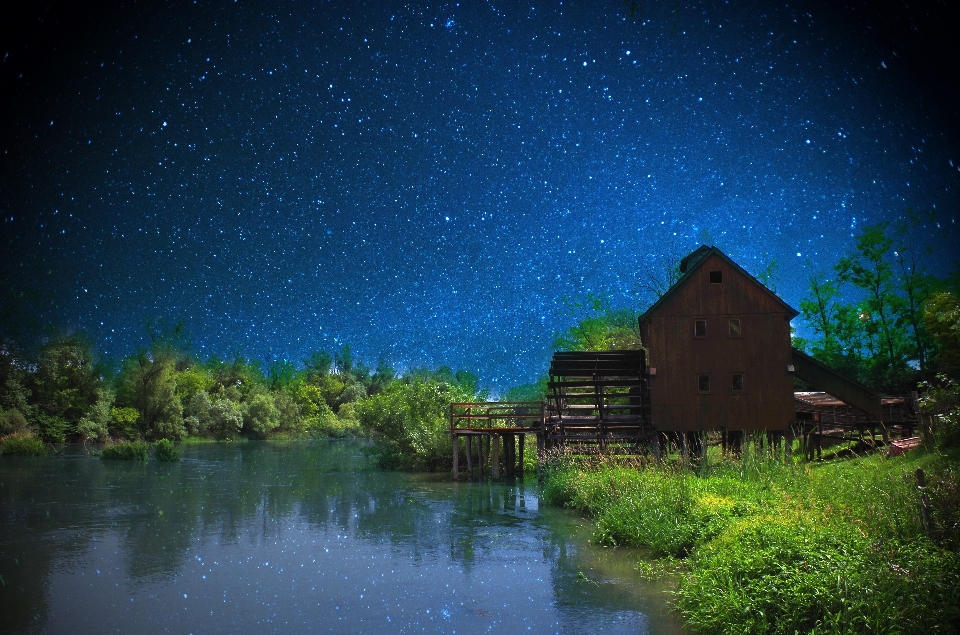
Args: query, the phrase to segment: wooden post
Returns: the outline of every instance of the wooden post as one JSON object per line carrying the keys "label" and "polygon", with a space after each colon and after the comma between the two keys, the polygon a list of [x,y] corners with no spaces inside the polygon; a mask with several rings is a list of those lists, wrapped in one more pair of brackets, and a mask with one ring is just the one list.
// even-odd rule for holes
{"label": "wooden post", "polygon": [[467,462],[468,478],[472,479],[473,475],[473,462],[472,458],[473,450],[473,435],[467,435],[465,441],[466,439],[466,456]]}
{"label": "wooden post", "polygon": [[519,438],[518,437],[519,451],[518,471],[522,479],[524,472],[524,456],[525,434],[520,433]]}
{"label": "wooden post", "polygon": [[930,502],[925,490],[925,475],[922,469],[917,469],[915,473],[917,488],[920,493],[920,504],[921,518],[925,533],[929,537],[931,536],[933,527],[932,526]]}
{"label": "wooden post", "polygon": [[537,476],[538,480],[543,478],[543,463],[545,459],[545,431],[542,429],[536,433],[537,452],[536,463]]}
{"label": "wooden post", "polygon": [[792,423],[787,426],[786,433],[784,455],[784,462],[788,465],[792,465],[793,461],[793,443],[794,439],[793,430],[793,425]]}
{"label": "wooden post", "polygon": [[482,478],[483,476],[485,467],[489,459],[490,449],[490,438],[487,433],[480,438],[480,460],[479,473]]}
{"label": "wooden post", "polygon": [[499,453],[500,439],[498,434],[494,433],[491,436],[492,449],[491,447],[491,477],[495,479],[500,479],[499,458]]}
{"label": "wooden post", "polygon": [[505,476],[509,478],[513,477],[515,472],[515,450],[516,446],[514,434],[506,434],[504,437],[504,468]]}
{"label": "wooden post", "polygon": [[454,480],[458,480],[458,448],[459,450],[458,436],[455,432],[452,435],[452,466],[453,476]]}

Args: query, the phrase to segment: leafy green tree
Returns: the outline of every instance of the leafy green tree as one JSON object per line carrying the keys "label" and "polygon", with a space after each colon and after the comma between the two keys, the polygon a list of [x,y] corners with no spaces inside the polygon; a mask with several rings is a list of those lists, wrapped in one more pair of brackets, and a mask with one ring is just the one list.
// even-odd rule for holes
{"label": "leafy green tree", "polygon": [[156,346],[150,351],[142,349],[124,361],[119,378],[117,401],[122,406],[136,408],[139,413],[138,426],[139,435],[145,438],[151,437],[177,439],[185,434],[182,415],[183,410],[181,401],[176,392],[176,370],[177,354],[172,350],[163,346]]}
{"label": "leafy green tree", "polygon": [[856,249],[853,254],[842,257],[836,267],[839,279],[843,282],[849,282],[866,293],[865,306],[865,316],[872,324],[867,324],[867,332],[872,341],[878,344],[871,352],[880,359],[874,362],[874,383],[883,386],[891,384],[904,374],[906,367],[903,352],[903,333],[896,328],[896,311],[901,299],[896,295],[893,269],[887,257],[893,246],[893,240],[888,234],[889,223],[885,222],[866,227],[856,238]]}
{"label": "leafy green tree", "polygon": [[568,301],[569,312],[577,319],[576,324],[555,337],[554,345],[557,349],[574,351],[635,350],[642,347],[636,313],[629,309],[615,309],[611,307],[608,299],[589,293],[585,301]]}
{"label": "leafy green tree", "polygon": [[31,377],[33,399],[38,408],[37,421],[41,434],[50,440],[61,441],[75,432],[75,426],[97,399],[97,390],[100,386],[100,379],[95,373],[95,359],[90,342],[81,335],[57,334],[47,340],[41,349],[36,371]]}
{"label": "leafy green tree", "polygon": [[137,423],[140,418],[140,413],[136,408],[130,407],[113,407],[110,411],[110,420],[108,426],[108,430],[109,436],[119,438],[134,439],[138,437],[138,430]]}
{"label": "leafy green tree", "polygon": [[919,248],[915,246],[911,231],[921,225],[923,221],[932,222],[934,218],[932,212],[920,213],[908,210],[905,218],[898,219],[894,224],[893,234],[894,246],[893,254],[901,299],[897,306],[897,326],[908,333],[908,338],[912,345],[910,356],[916,360],[922,377],[927,375],[927,360],[931,344],[924,320],[924,305],[937,286],[937,280],[926,272],[923,266],[922,256],[932,253],[932,247]]}
{"label": "leafy green tree", "polygon": [[209,429],[214,436],[219,439],[229,440],[234,438],[239,435],[243,427],[243,414],[240,408],[232,401],[226,398],[218,398],[212,402],[210,410],[210,422]]}
{"label": "leafy green tree", "polygon": [[370,432],[375,441],[375,449],[380,466],[385,469],[408,469],[431,470],[444,469],[449,460],[450,444],[448,416],[450,402],[475,400],[476,396],[455,382],[451,383],[421,376],[414,376],[391,384],[388,388],[355,404],[356,413],[361,425]]}
{"label": "leafy green tree", "polygon": [[940,372],[953,379],[960,379],[960,303],[954,293],[949,291],[943,291],[931,295],[925,304],[924,319],[925,328],[934,342],[935,363]]}
{"label": "leafy green tree", "polygon": [[291,393],[287,390],[279,390],[274,395],[274,405],[277,411],[279,430],[284,432],[297,433],[303,431],[303,418],[301,415],[301,410]]}
{"label": "leafy green tree", "polygon": [[271,432],[279,427],[279,412],[274,404],[274,400],[269,394],[259,393],[252,396],[243,408],[243,431],[249,435],[259,438],[264,438]]}
{"label": "leafy green tree", "polygon": [[312,352],[309,358],[304,361],[305,367],[305,371],[308,381],[313,381],[316,377],[326,375],[330,373],[333,363],[333,358],[327,351],[321,351]]}
{"label": "leafy green tree", "polygon": [[77,425],[77,432],[84,445],[89,439],[104,441],[109,437],[109,427],[111,420],[111,413],[115,395],[111,390],[103,388],[97,391],[97,400],[86,414],[80,420]]}

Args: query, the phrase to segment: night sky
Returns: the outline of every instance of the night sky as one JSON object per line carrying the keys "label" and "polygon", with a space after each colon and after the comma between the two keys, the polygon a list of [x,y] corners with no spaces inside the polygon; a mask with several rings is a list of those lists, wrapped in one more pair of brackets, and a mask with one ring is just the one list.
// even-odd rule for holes
{"label": "night sky", "polygon": [[779,264],[778,293],[795,308],[804,295],[809,262],[832,266],[860,227],[894,217],[906,207],[935,210],[937,222],[926,229],[935,269],[954,259],[960,195],[960,143],[954,26],[940,3],[867,2],[838,7],[832,2],[645,2],[632,18],[626,3],[561,2],[368,3],[240,2],[158,2],[52,6],[14,15],[5,2],[0,124],[0,244],[3,285],[40,297],[40,317],[88,333],[107,355],[124,356],[145,342],[144,317],[183,318],[200,354],[300,361],[313,349],[336,350],[345,343],[368,365],[382,357],[398,369],[445,364],[478,372],[484,385],[500,390],[534,379],[546,369],[554,335],[573,322],[564,300],[599,293],[621,308],[647,305],[636,281],[670,251],[683,254],[708,241],[753,273],[774,256]]}

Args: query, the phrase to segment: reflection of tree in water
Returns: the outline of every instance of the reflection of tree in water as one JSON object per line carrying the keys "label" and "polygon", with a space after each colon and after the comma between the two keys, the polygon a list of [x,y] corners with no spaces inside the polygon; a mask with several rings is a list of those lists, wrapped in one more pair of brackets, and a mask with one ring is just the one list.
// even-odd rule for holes
{"label": "reflection of tree in water", "polygon": [[564,531],[552,529],[527,508],[525,487],[476,482],[452,484],[441,477],[379,472],[362,454],[360,444],[349,442],[317,442],[282,445],[254,443],[186,448],[183,461],[175,464],[106,462],[84,457],[6,459],[0,465],[0,541],[9,547],[0,555],[0,571],[5,585],[0,596],[0,614],[5,615],[5,627],[20,632],[42,624],[47,611],[47,590],[53,566],[67,572],[80,567],[73,559],[87,556],[92,542],[110,533],[118,538],[129,581],[134,587],[179,575],[188,559],[212,542],[219,546],[279,539],[292,524],[303,524],[320,532],[340,532],[358,539],[391,546],[391,550],[416,564],[433,561],[445,555],[462,566],[467,576],[480,564],[508,563],[540,552],[554,563],[553,583],[560,597],[604,595],[601,605],[608,606],[618,594],[617,588],[596,589],[577,580],[578,567]]}

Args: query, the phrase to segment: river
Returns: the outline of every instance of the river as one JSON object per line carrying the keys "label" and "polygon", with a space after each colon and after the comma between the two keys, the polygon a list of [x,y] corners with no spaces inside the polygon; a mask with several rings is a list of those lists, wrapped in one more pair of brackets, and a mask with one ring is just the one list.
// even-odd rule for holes
{"label": "river", "polygon": [[102,461],[76,446],[49,457],[0,457],[0,633],[239,633],[547,633],[678,634],[683,632],[660,584],[641,580],[634,569],[640,552],[592,546],[589,523],[564,510],[539,505],[536,482],[450,482],[449,476],[383,472],[375,469],[357,441],[314,441],[189,445],[178,463]]}

